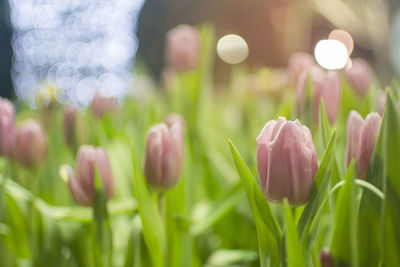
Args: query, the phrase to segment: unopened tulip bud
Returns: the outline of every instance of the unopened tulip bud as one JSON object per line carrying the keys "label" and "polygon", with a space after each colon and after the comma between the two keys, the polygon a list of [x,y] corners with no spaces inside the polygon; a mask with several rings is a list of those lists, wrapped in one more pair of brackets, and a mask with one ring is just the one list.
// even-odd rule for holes
{"label": "unopened tulip bud", "polygon": [[31,168],[39,167],[45,161],[47,154],[47,138],[46,133],[42,125],[38,122],[34,120],[30,119],[22,123],[18,128],[16,133],[15,148],[15,155],[18,162],[26,167]]}
{"label": "unopened tulip bud", "polygon": [[178,182],[182,173],[184,156],[184,146],[183,142],[182,129],[181,125],[176,123],[169,128],[166,124],[162,123],[154,126],[149,131],[147,136],[146,151],[144,161],[144,171],[148,184],[154,189],[158,191],[164,191],[176,185]]}
{"label": "unopened tulip bud", "polygon": [[290,57],[288,63],[288,70],[290,78],[295,84],[300,75],[304,71],[308,69],[315,64],[315,61],[313,56],[307,53],[303,52],[294,52]]}
{"label": "unopened tulip bud", "polygon": [[12,155],[14,145],[15,135],[15,117],[14,108],[12,104],[8,99],[0,98],[0,155],[7,156]]}
{"label": "unopened tulip bud", "polygon": [[187,25],[178,25],[178,26],[168,31],[166,36],[165,57],[166,63],[171,66],[178,71],[186,71],[194,69],[198,64],[199,60],[200,48],[200,38],[197,29],[191,26]]}
{"label": "unopened tulip bud", "polygon": [[333,124],[337,117],[339,110],[341,94],[340,82],[339,77],[336,71],[326,71],[316,66],[312,66],[308,71],[306,70],[300,75],[297,82],[296,91],[297,112],[300,114],[303,112],[303,105],[307,83],[307,79],[310,75],[312,87],[313,99],[313,104],[312,108],[313,118],[315,122],[318,122],[319,111],[319,107],[321,99],[325,102],[324,103],[328,119],[331,125]]}
{"label": "unopened tulip bud", "polygon": [[332,255],[329,249],[327,248],[323,248],[322,250],[321,248],[320,255],[319,255],[321,267],[334,267],[334,263]]}
{"label": "unopened tulip bud", "polygon": [[164,120],[165,124],[170,128],[175,124],[179,124],[184,131],[185,127],[185,120],[182,115],[176,113],[172,113],[172,114],[167,115]]}
{"label": "unopened tulip bud", "polygon": [[91,110],[94,116],[99,117],[103,117],[105,113],[106,113],[112,110],[116,105],[116,99],[113,97],[108,97],[104,96],[97,92],[96,93],[93,98],[91,104]]}
{"label": "unopened tulip bud", "polygon": [[377,106],[379,114],[382,116],[384,112],[386,104],[386,92],[382,90],[379,90],[377,93]]}
{"label": "unopened tulip bud", "polygon": [[81,144],[85,141],[87,136],[86,129],[84,122],[79,112],[76,107],[72,105],[67,105],[64,111],[64,136],[66,143],[69,147],[76,147]]}
{"label": "unopened tulip bud", "polygon": [[107,200],[113,196],[114,192],[114,180],[110,163],[106,151],[100,147],[96,148],[92,146],[84,145],[79,148],[76,160],[76,172],[75,174],[70,166],[62,166],[61,171],[63,176],[67,176],[68,184],[71,193],[74,199],[78,204],[88,206],[93,205],[95,186],[95,167],[102,182],[104,192]]}
{"label": "unopened tulip bud", "polygon": [[282,202],[285,197],[293,207],[304,204],[308,202],[315,176],[318,169],[317,155],[315,146],[313,142],[311,133],[309,129],[298,121],[287,121],[284,117],[279,117],[278,121],[272,120],[265,125],[257,139],[257,163],[260,185],[263,192],[268,200],[276,202]]}
{"label": "unopened tulip bud", "polygon": [[347,168],[350,164],[352,159],[354,159],[356,164],[356,168],[357,176],[364,179],[366,177],[368,170],[370,161],[374,148],[379,132],[381,121],[381,117],[378,113],[374,112],[368,114],[365,120],[361,117],[359,113],[355,111],[351,111],[348,118],[347,125],[347,138],[345,158],[345,161]]}
{"label": "unopened tulip bud", "polygon": [[360,97],[364,97],[367,93],[370,85],[371,79],[371,72],[368,64],[367,61],[361,58],[359,58],[352,60],[351,66],[345,68],[344,70],[344,74],[347,79],[354,90]]}

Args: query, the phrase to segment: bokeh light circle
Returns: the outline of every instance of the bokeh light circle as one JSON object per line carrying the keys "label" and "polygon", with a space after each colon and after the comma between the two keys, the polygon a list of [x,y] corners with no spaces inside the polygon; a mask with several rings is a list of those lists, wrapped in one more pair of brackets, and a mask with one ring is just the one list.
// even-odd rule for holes
{"label": "bokeh light circle", "polygon": [[220,58],[225,62],[229,64],[237,64],[243,62],[247,58],[249,51],[248,46],[246,42],[243,38],[238,35],[234,34],[229,34],[219,39],[217,46],[217,53]]}
{"label": "bokeh light circle", "polygon": [[348,60],[348,51],[345,45],[341,42],[337,40],[320,40],[315,47],[314,54],[316,60],[319,65],[326,69],[332,70],[345,68]]}
{"label": "bokeh light circle", "polygon": [[350,56],[353,50],[354,46],[354,42],[352,36],[346,31],[340,29],[336,29],[330,32],[328,39],[331,40],[336,40],[341,42],[344,44],[348,51],[348,55]]}

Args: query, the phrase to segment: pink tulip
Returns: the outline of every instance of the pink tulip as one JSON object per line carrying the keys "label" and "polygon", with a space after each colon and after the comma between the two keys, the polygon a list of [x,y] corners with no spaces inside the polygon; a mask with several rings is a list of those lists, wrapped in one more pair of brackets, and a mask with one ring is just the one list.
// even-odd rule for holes
{"label": "pink tulip", "polygon": [[364,179],[366,177],[368,170],[370,161],[379,132],[381,121],[381,117],[378,113],[374,112],[369,113],[364,121],[359,113],[355,111],[351,111],[348,118],[347,125],[347,138],[345,158],[345,161],[347,168],[350,164],[352,159],[354,159],[356,164],[356,168],[357,176]]}
{"label": "pink tulip", "polygon": [[164,120],[165,124],[170,128],[175,124],[179,124],[183,130],[184,129],[186,125],[185,120],[182,115],[175,113],[171,113],[166,116]]}
{"label": "pink tulip", "polygon": [[69,105],[65,108],[64,113],[64,137],[68,146],[72,147],[74,144],[75,140],[75,129],[76,131],[75,124],[76,118],[78,114],[78,111],[75,106],[71,105]]}
{"label": "pink tulip", "polygon": [[91,106],[91,110],[94,116],[98,117],[102,117],[108,112],[112,110],[116,105],[116,99],[113,97],[107,97],[102,95],[98,92],[97,91],[92,100]]}
{"label": "pink tulip", "polygon": [[200,39],[198,31],[194,27],[187,25],[178,25],[178,26],[168,31],[166,37],[165,55],[165,59],[166,63],[178,71],[186,71],[194,69],[198,65],[199,61],[200,47]]}
{"label": "pink tulip", "polygon": [[13,152],[14,143],[15,139],[15,117],[14,108],[12,104],[8,99],[0,98],[0,155],[7,156],[11,156]]}
{"label": "pink tulip", "polygon": [[340,103],[341,93],[340,83],[338,75],[336,71],[325,71],[317,66],[313,66],[307,71],[306,69],[299,77],[297,83],[296,89],[296,93],[297,111],[299,115],[303,112],[303,103],[306,92],[307,80],[310,75],[311,80],[313,95],[313,104],[312,108],[313,118],[315,122],[318,122],[319,112],[319,107],[321,99],[323,99],[328,119],[331,124],[333,124],[337,117],[339,110]]}
{"label": "pink tulip", "polygon": [[82,145],[78,151],[76,161],[76,175],[74,175],[72,168],[69,166],[63,166],[61,170],[65,171],[68,178],[68,185],[71,193],[74,199],[78,204],[88,206],[94,205],[93,204],[95,185],[95,167],[97,168],[98,174],[102,182],[105,195],[108,201],[114,194],[114,180],[110,163],[106,151],[100,147],[95,148],[95,147],[87,145]]}
{"label": "pink tulip", "polygon": [[302,72],[315,64],[314,57],[311,55],[307,53],[303,52],[294,52],[290,57],[288,63],[288,70],[290,79],[295,83],[296,83],[298,78]]}
{"label": "pink tulip", "polygon": [[40,123],[34,120],[30,119],[21,124],[18,128],[16,133],[15,148],[15,155],[18,162],[26,167],[31,168],[39,167],[45,161],[47,154],[47,138],[46,133],[43,127]]}
{"label": "pink tulip", "polygon": [[290,204],[294,206],[305,204],[309,199],[315,175],[318,169],[317,155],[310,130],[298,121],[287,121],[284,117],[279,117],[278,121],[272,120],[265,125],[257,139],[257,162],[260,185],[263,192],[268,200],[278,202],[282,202],[284,198],[287,198]]}
{"label": "pink tulip", "polygon": [[371,79],[371,72],[368,64],[367,61],[361,58],[358,58],[353,60],[351,66],[345,68],[344,70],[344,74],[347,79],[354,90],[360,97],[364,97],[367,93],[370,85]]}
{"label": "pink tulip", "polygon": [[144,162],[144,171],[148,184],[154,189],[158,191],[164,191],[172,187],[178,183],[183,169],[184,148],[181,124],[175,123],[169,129],[166,124],[162,123],[152,127],[148,133],[147,138],[146,150]]}

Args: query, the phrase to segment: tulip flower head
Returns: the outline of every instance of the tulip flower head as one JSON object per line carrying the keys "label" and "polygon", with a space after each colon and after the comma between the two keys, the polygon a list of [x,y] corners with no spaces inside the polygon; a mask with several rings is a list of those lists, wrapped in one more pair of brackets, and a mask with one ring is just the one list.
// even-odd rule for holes
{"label": "tulip flower head", "polygon": [[24,166],[30,168],[35,168],[40,166],[45,161],[47,154],[47,138],[46,133],[43,126],[38,122],[34,120],[30,119],[21,124],[17,129],[16,133],[15,146],[15,155],[18,162]]}
{"label": "tulip flower head", "polygon": [[356,166],[356,170],[358,178],[365,178],[367,174],[369,166],[370,161],[378,135],[381,122],[381,116],[375,112],[369,113],[364,121],[361,115],[355,111],[351,111],[348,118],[347,125],[347,139],[345,155],[345,161],[347,168],[350,164],[351,160],[355,160]]}
{"label": "tulip flower head", "polygon": [[0,155],[7,156],[12,155],[13,151],[15,136],[15,117],[14,108],[12,104],[8,99],[0,98]]}
{"label": "tulip flower head", "polygon": [[113,97],[107,97],[102,95],[98,92],[97,91],[93,98],[91,104],[91,108],[92,114],[96,117],[102,117],[116,106],[116,99]]}
{"label": "tulip flower head", "polygon": [[103,148],[99,147],[96,148],[88,145],[82,145],[78,151],[76,161],[76,172],[75,174],[70,166],[62,166],[61,171],[67,178],[69,189],[74,199],[78,204],[86,206],[93,206],[95,186],[95,168],[97,168],[98,174],[102,182],[105,195],[108,201],[113,196],[114,192],[114,180],[111,167],[107,153]]}
{"label": "tulip flower head", "polygon": [[290,57],[288,63],[288,69],[289,75],[291,80],[296,83],[298,78],[302,72],[315,64],[315,61],[313,56],[307,53],[303,52],[294,52]]}
{"label": "tulip flower head", "polygon": [[171,113],[166,116],[164,120],[165,124],[170,128],[175,124],[179,124],[184,131],[186,125],[185,120],[182,115],[175,113]]}
{"label": "tulip flower head", "polygon": [[169,127],[163,123],[153,126],[149,131],[147,136],[146,151],[144,161],[144,172],[148,183],[155,191],[164,191],[176,185],[180,178],[183,169],[184,149],[182,131],[182,127],[178,122]]}
{"label": "tulip flower head", "polygon": [[334,261],[331,252],[329,248],[322,248],[319,255],[321,267],[334,267]]}
{"label": "tulip flower head", "polygon": [[293,206],[305,204],[309,199],[315,175],[318,169],[317,155],[315,146],[313,142],[311,133],[309,129],[298,121],[287,121],[284,117],[279,117],[278,121],[272,120],[265,125],[257,139],[257,163],[260,185],[263,192],[268,200],[276,202],[282,202],[284,198],[287,198],[289,203]]}
{"label": "tulip flower head", "polygon": [[357,59],[352,60],[352,64],[344,69],[344,74],[347,79],[356,93],[361,97],[364,97],[367,93],[370,85],[371,79],[371,72],[368,64],[367,61],[361,58],[357,58]]}
{"label": "tulip flower head", "polygon": [[72,105],[68,105],[64,110],[64,119],[63,124],[64,136],[66,144],[71,148],[76,147],[80,144],[84,143],[87,137],[87,130],[84,124],[84,122],[77,108]]}
{"label": "tulip flower head", "polygon": [[316,66],[312,66],[308,71],[306,70],[299,76],[296,87],[296,95],[297,111],[299,115],[303,112],[303,102],[305,97],[307,82],[309,75],[311,79],[313,93],[312,108],[313,118],[315,122],[318,122],[319,111],[319,107],[321,99],[323,99],[328,119],[331,124],[333,124],[337,117],[339,111],[341,92],[339,77],[336,71],[326,71]]}
{"label": "tulip flower head", "polygon": [[188,71],[193,69],[197,66],[199,61],[200,47],[200,39],[199,34],[196,28],[188,25],[178,25],[178,26],[168,31],[166,37],[165,56],[165,60],[167,64],[173,68],[178,71]]}

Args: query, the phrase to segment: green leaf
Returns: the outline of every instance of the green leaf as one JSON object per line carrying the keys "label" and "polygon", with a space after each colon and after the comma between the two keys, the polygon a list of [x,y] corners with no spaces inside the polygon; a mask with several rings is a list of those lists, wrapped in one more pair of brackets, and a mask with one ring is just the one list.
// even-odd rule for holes
{"label": "green leaf", "polygon": [[316,175],[309,202],[305,208],[301,216],[297,227],[300,235],[300,239],[305,247],[313,240],[315,235],[315,231],[310,233],[311,224],[314,218],[317,213],[319,206],[323,203],[324,197],[328,193],[329,183],[330,179],[334,165],[335,154],[336,138],[336,132],[334,131],[328,143],[327,148],[324,155]]}
{"label": "green leaf", "polygon": [[158,267],[164,267],[164,256],[166,237],[163,222],[159,212],[155,196],[155,193],[150,193],[146,184],[145,179],[138,166],[136,159],[135,151],[132,145],[132,156],[135,184],[135,194],[138,204],[139,212],[142,223],[142,228],[144,239],[152,260],[153,266]]}
{"label": "green leaf", "polygon": [[228,193],[223,195],[219,200],[210,207],[209,211],[205,217],[199,220],[197,224],[196,224],[191,228],[191,232],[194,236],[198,236],[211,227],[223,217],[227,213],[233,208],[237,205],[237,204],[242,198],[244,194],[241,183],[238,183],[231,188]]}
{"label": "green leaf", "polygon": [[303,250],[301,245],[299,239],[298,233],[296,228],[291,208],[287,200],[288,199],[284,199],[285,212],[286,232],[285,238],[286,242],[287,266],[290,267],[305,267],[305,262],[303,254]]}
{"label": "green leaf", "polygon": [[95,171],[95,189],[94,193],[93,214],[93,236],[92,242],[93,248],[92,253],[95,266],[112,266],[112,234],[109,220],[107,211],[106,198],[103,188],[103,184],[96,166]]}
{"label": "green leaf", "polygon": [[258,257],[257,252],[248,250],[217,250],[209,257],[204,267],[210,267],[243,266],[247,266],[252,263],[256,261]]}
{"label": "green leaf", "polygon": [[280,244],[281,234],[278,225],[269,205],[250,171],[237,150],[233,143],[229,140],[229,144],[236,166],[246,192],[254,219],[257,231],[258,239],[259,243],[260,263],[262,267],[269,266],[280,266],[280,258],[281,242]]}
{"label": "green leaf", "polygon": [[354,170],[355,168],[354,161],[350,166],[345,177],[345,183],[340,190],[337,202],[335,214],[335,219],[331,247],[332,254],[337,265],[342,266],[352,266],[356,267],[359,266],[358,251],[357,228],[357,205],[355,195],[354,181],[355,177]]}

